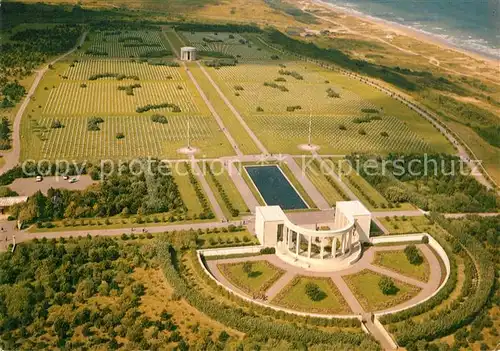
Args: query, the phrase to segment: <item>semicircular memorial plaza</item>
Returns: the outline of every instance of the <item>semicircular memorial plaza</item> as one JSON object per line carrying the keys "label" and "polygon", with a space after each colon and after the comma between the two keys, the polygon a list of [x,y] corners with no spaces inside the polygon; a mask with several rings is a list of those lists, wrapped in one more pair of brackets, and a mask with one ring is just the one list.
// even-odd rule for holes
{"label": "semicircular memorial plaza", "polygon": [[[370,237],[371,213],[358,201],[339,201],[334,209],[321,211],[295,212],[285,212],[278,206],[260,206],[256,208],[254,227],[260,246],[252,246],[199,250],[198,255],[207,274],[227,290],[248,301],[288,313],[316,317],[368,319],[373,313],[377,316],[392,313],[418,305],[435,295],[445,284],[450,272],[449,260],[440,245],[427,232],[401,236]],[[416,262],[409,262],[409,255],[417,257]]]}

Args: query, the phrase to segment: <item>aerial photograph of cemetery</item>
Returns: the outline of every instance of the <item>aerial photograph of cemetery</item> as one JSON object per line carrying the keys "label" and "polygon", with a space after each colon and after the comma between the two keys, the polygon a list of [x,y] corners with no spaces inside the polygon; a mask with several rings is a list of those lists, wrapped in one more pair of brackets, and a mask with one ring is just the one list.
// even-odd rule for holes
{"label": "aerial photograph of cemetery", "polygon": [[[0,2],[0,350],[394,350],[421,351],[500,350],[500,54],[498,20],[484,2],[388,0],[134,0],[12,0]],[[416,12],[431,14],[422,24]]]}

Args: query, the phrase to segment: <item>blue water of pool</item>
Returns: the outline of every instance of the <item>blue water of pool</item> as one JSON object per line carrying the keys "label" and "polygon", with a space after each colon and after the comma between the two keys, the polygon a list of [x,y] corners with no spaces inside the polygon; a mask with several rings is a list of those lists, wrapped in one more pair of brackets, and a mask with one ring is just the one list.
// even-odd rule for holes
{"label": "blue water of pool", "polygon": [[308,207],[277,165],[271,165],[267,166],[245,166],[246,171],[254,183],[262,197],[267,205],[279,205],[283,210],[300,209],[306,209]]}

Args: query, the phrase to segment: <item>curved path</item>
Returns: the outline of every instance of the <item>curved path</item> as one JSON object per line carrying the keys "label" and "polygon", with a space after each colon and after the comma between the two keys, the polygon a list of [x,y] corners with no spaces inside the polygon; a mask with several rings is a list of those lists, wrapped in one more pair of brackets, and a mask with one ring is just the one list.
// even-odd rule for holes
{"label": "curved path", "polygon": [[4,165],[0,169],[0,175],[15,167],[19,162],[21,146],[20,135],[20,130],[21,120],[24,113],[41,80],[49,68],[49,66],[54,64],[71,54],[82,45],[88,32],[86,31],[81,36],[73,48],[67,52],[53,60],[41,69],[37,71],[35,79],[33,83],[15,116],[13,124],[12,139],[13,141],[11,150],[7,152],[1,153],[5,161]]}
{"label": "curved path", "polygon": [[[395,348],[395,343],[379,323],[371,318],[371,311],[365,311],[361,304],[346,283],[342,277],[357,273],[366,269],[385,275],[397,280],[416,286],[421,289],[416,296],[402,303],[379,312],[389,313],[421,303],[432,295],[440,286],[443,273],[438,258],[426,244],[417,244],[428,262],[430,267],[430,275],[428,281],[424,282],[404,275],[389,269],[373,264],[375,253],[380,251],[403,250],[407,245],[371,247],[366,251],[361,259],[350,267],[344,270],[335,272],[314,272],[287,264],[275,255],[263,255],[206,261],[207,267],[215,279],[237,293],[247,296],[249,295],[234,285],[220,272],[218,265],[222,263],[233,263],[266,260],[273,265],[284,270],[285,274],[278,279],[266,292],[267,301],[270,301],[284,288],[289,284],[296,275],[301,275],[315,277],[330,277],[346,301],[353,314],[363,316],[363,323],[369,331],[381,344],[386,350]],[[273,304],[268,302],[264,304]]]}

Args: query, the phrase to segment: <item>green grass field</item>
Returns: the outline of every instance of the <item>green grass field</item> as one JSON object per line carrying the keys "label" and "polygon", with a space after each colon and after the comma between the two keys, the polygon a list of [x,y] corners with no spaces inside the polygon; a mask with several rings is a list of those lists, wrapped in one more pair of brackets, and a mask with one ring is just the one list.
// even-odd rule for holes
{"label": "green grass field", "polygon": [[[418,115],[377,90],[341,75],[310,64],[283,58],[272,60],[240,53],[241,62],[235,66],[207,69],[234,106],[242,113],[250,127],[254,130],[270,152],[301,153],[296,145],[306,142],[309,120],[311,114],[313,128],[312,135],[314,143],[321,146],[320,152],[327,154],[345,154],[353,152],[362,152],[385,153],[397,151],[406,152],[452,151],[452,147],[434,127]],[[238,55],[233,48],[246,47],[238,42],[242,39],[237,34],[230,38],[228,33],[190,33],[182,32],[183,40],[191,45],[197,46],[200,50],[217,51],[225,54]],[[363,123],[357,123],[357,119],[367,115],[366,109],[376,109],[380,118]],[[255,35],[243,34],[244,39],[251,38],[251,46],[264,45],[256,39]],[[280,85],[275,87],[263,85],[267,82]],[[295,106],[301,106],[293,111],[288,110]]]}
{"label": "green grass field", "polygon": [[384,295],[378,285],[382,275],[366,269],[358,273],[342,277],[345,281],[365,311],[378,311],[390,308],[410,299],[415,296],[420,290],[420,288],[398,281],[394,280],[395,285],[399,289],[397,293],[393,295]]}
{"label": "green grass field", "polygon": [[430,226],[431,224],[429,220],[425,216],[409,217],[405,218],[401,217],[392,217],[378,218],[387,230],[388,229],[391,234],[402,234],[413,233],[421,231],[425,231],[425,226]]}
{"label": "green grass field", "polygon": [[[174,158],[185,157],[176,151],[187,144],[188,126],[189,119],[189,133],[192,145],[200,149],[202,156],[215,157],[234,154],[233,150],[183,68],[153,65],[148,63],[123,60],[109,60],[81,59],[77,62],[63,62],[55,65],[53,69],[48,71],[39,86],[27,109],[27,114],[23,117],[21,130],[22,146],[22,159],[45,159],[54,160],[59,158],[86,160],[129,158],[148,156],[166,158]],[[174,112],[171,107],[155,108],[139,114],[136,109],[146,104],[174,103],[180,108],[180,112]],[[87,130],[88,119],[94,116],[102,117],[104,121],[97,132]],[[122,74],[135,79],[118,79],[112,77],[89,80],[91,76],[101,74]],[[151,119],[152,114],[161,114],[167,118],[168,124],[154,123]],[[119,86],[129,86],[135,84],[140,84],[130,96],[125,90],[119,90]],[[50,128],[54,120],[60,121],[64,128]],[[121,139],[116,138],[117,133],[123,133],[125,137]]]}
{"label": "green grass field", "polygon": [[79,54],[84,57],[97,57],[102,58],[127,57],[131,58],[140,57],[148,53],[165,51],[165,54],[160,56],[166,56],[170,55],[170,48],[161,36],[161,32],[159,29],[155,31],[151,30],[145,31],[130,30],[108,31],[98,31],[89,33],[83,46],[79,51]]}
{"label": "green grass field", "polygon": [[[362,177],[358,173],[355,168],[348,163],[343,159],[334,157],[326,159],[327,164],[342,180],[349,188],[364,204],[369,210],[376,211],[383,211],[389,209],[390,205],[386,198]],[[409,203],[400,203],[397,209],[400,210],[414,210],[415,208]]]}
{"label": "green grass field", "polygon": [[414,265],[409,262],[404,252],[400,250],[395,250],[393,251],[378,251],[375,253],[374,264],[387,268],[400,273],[406,276],[412,277],[425,282],[428,281],[430,273],[430,268],[429,264],[422,253],[420,253],[424,260],[420,265]]}
{"label": "green grass field", "polygon": [[[194,188],[190,181],[188,176],[185,162],[180,162],[173,165],[172,170],[175,181],[178,186],[181,196],[190,214],[198,214],[203,212],[203,208],[198,199]],[[202,193],[206,195],[201,188]]]}
{"label": "green grass field", "polygon": [[[306,174],[310,180],[317,189],[323,196],[326,200],[330,206],[335,206],[336,202],[344,200],[343,196],[327,179],[328,175],[321,171],[318,164],[314,163],[310,163],[310,167],[305,168]],[[334,182],[336,181],[332,178],[331,178]]]}
{"label": "green grass field", "polygon": [[265,47],[253,40],[249,40],[246,36],[244,37],[236,33],[228,33],[220,32],[216,33],[204,32],[180,32],[179,35],[183,40],[185,42],[197,48],[203,58],[203,56],[205,51],[214,52],[219,52],[234,57],[239,60],[269,60],[273,54],[264,48]]}
{"label": "green grass field", "polygon": [[210,82],[201,70],[200,67],[195,64],[188,64],[189,69],[201,87],[210,102],[222,120],[225,126],[233,137],[239,149],[246,154],[257,154],[261,152],[233,113],[213,87]]}
{"label": "green grass field", "polygon": [[[317,278],[302,276],[297,276],[286,286],[278,294],[272,301],[273,304],[300,311],[306,311],[311,313],[330,314],[345,314],[350,313],[350,309],[342,296],[330,278]],[[313,283],[317,285],[324,294],[324,298],[318,301],[313,300],[306,294],[306,284]]]}
{"label": "green grass field", "polygon": [[233,284],[237,287],[250,294],[255,293],[264,292],[285,273],[284,271],[274,266],[266,260],[260,261],[248,261],[251,265],[251,270],[249,274],[244,271],[244,262],[221,264],[218,265],[220,272]]}

